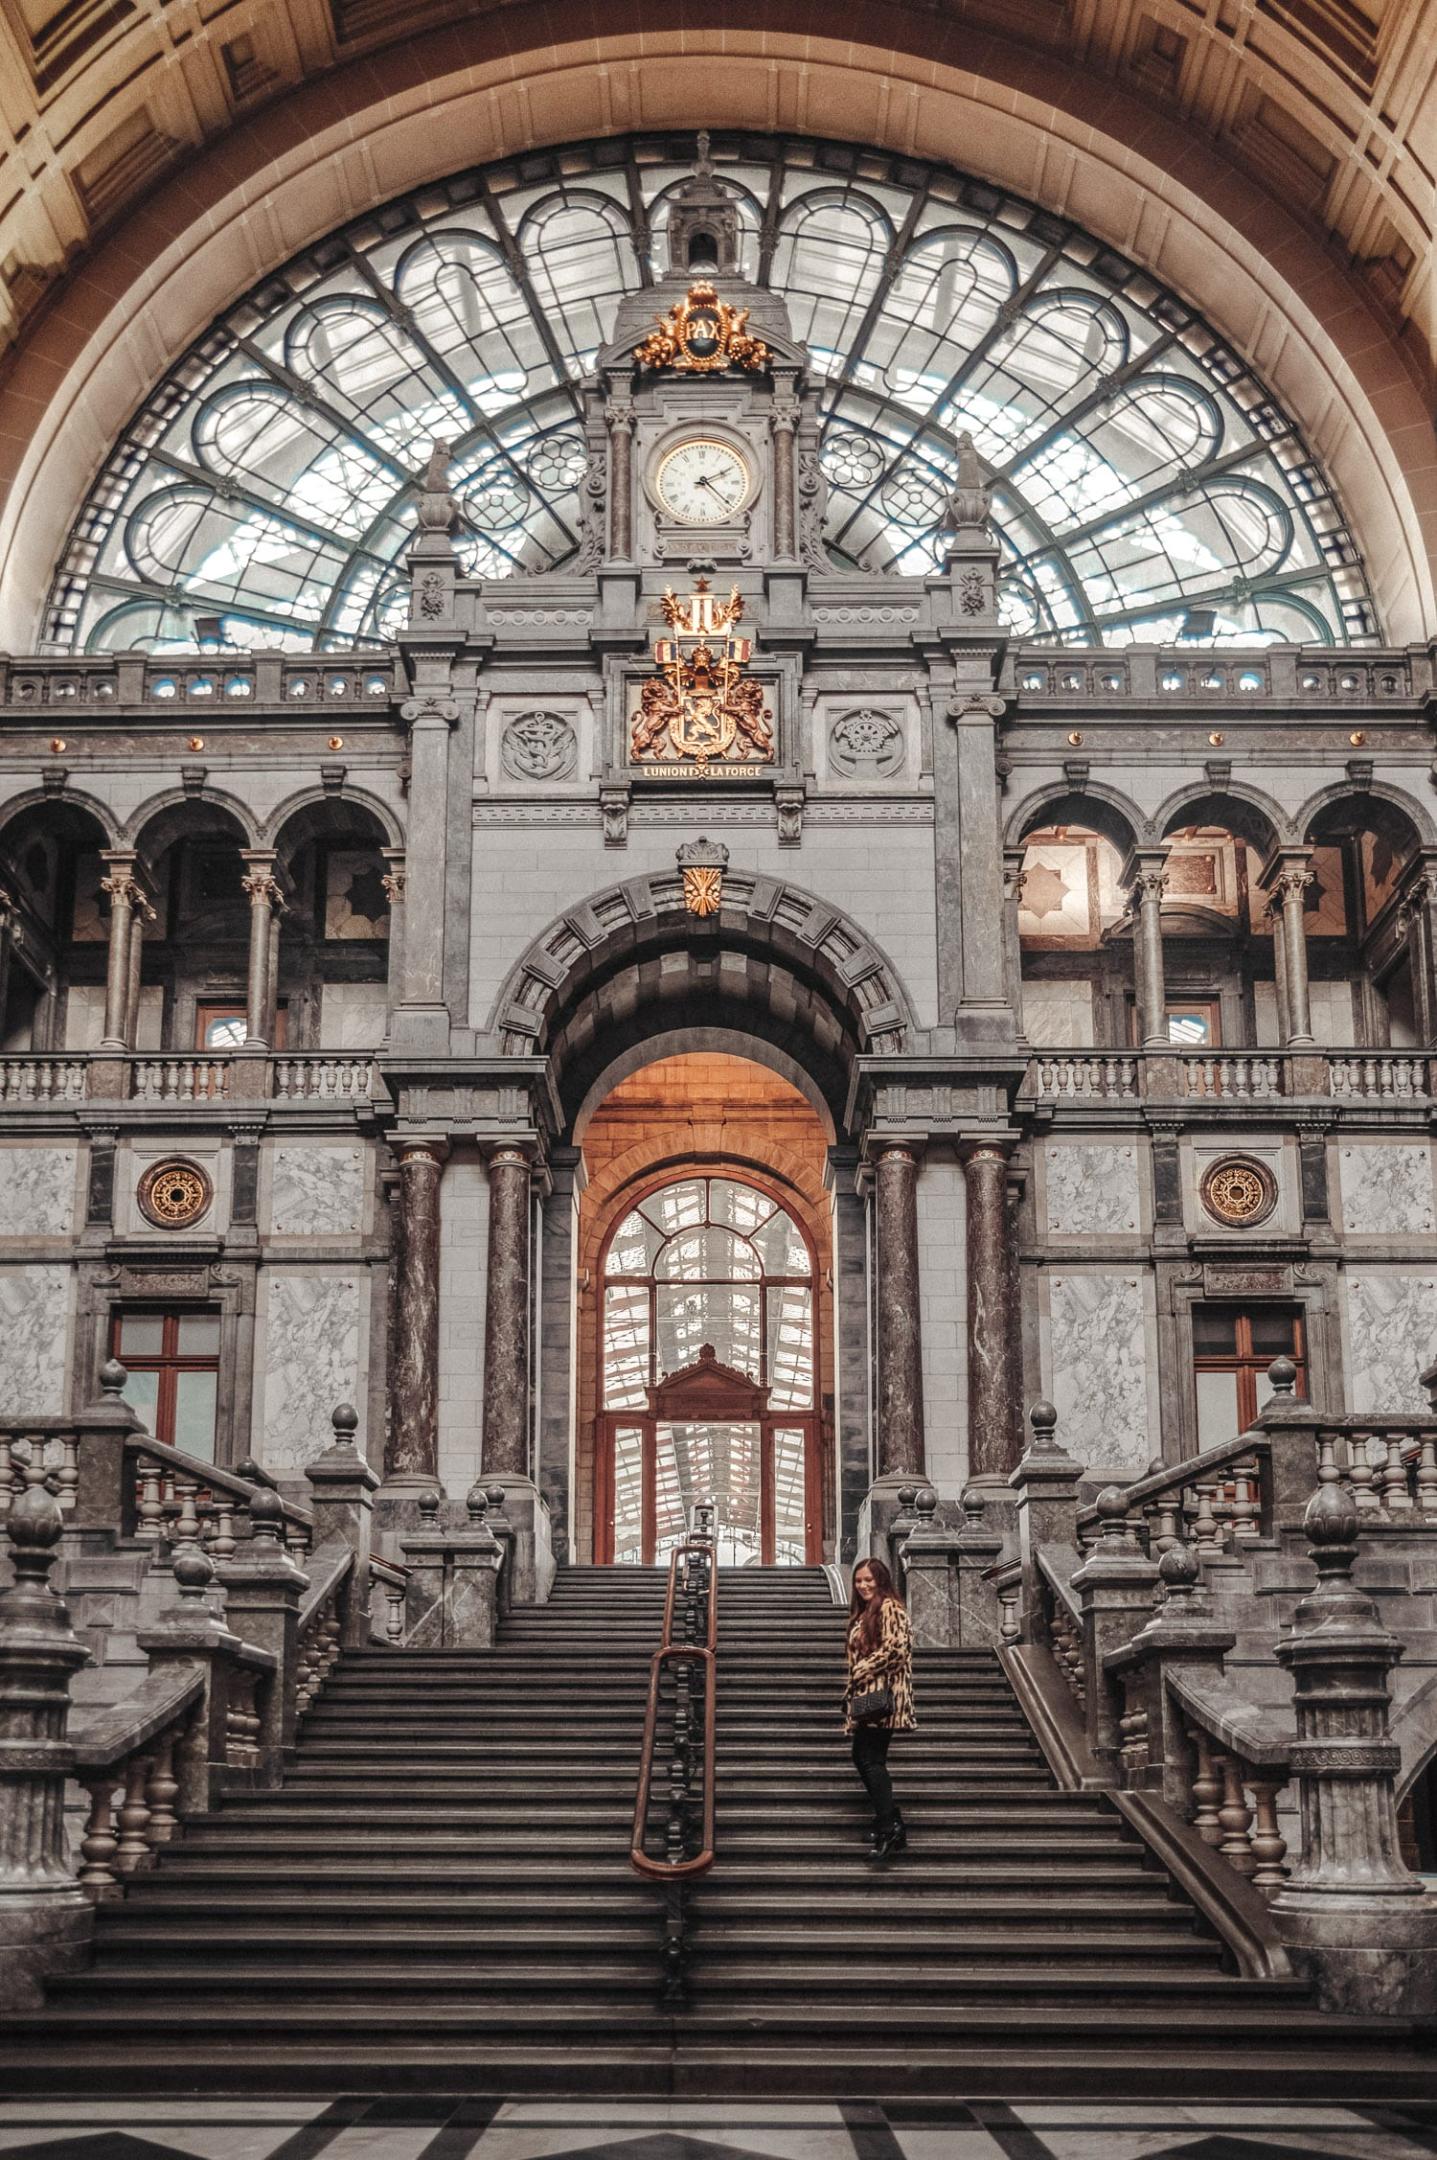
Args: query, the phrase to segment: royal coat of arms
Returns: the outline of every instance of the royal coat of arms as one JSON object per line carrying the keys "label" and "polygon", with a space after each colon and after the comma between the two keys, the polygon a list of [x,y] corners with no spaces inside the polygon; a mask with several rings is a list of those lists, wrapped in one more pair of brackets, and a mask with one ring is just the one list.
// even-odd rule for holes
{"label": "royal coat of arms", "polygon": [[751,640],[735,635],[733,626],[743,614],[743,601],[736,587],[727,601],[719,601],[702,578],[686,601],[668,590],[663,597],[664,619],[674,635],[655,642],[659,673],[643,683],[631,730],[631,758],[637,763],[686,765],[704,769],[713,764],[771,763],[774,755],[773,714],[766,703],[764,686],[743,673],[752,651]]}
{"label": "royal coat of arms", "polygon": [[771,356],[767,344],[747,331],[748,309],[736,309],[719,299],[713,284],[702,280],[691,286],[684,300],[675,304],[666,316],[656,318],[657,327],[634,351],[638,366],[682,372],[714,372],[731,365],[753,373],[767,368]]}

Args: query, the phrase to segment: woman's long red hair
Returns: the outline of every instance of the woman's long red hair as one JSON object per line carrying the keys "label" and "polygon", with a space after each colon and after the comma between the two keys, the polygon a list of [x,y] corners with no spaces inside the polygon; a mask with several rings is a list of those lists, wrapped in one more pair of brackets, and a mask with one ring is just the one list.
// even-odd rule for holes
{"label": "woman's long red hair", "polygon": [[[866,1559],[855,1564],[849,1611],[849,1626],[851,1630],[856,1620],[859,1624],[859,1650],[861,1655],[869,1655],[878,1646],[883,1605],[890,1599],[902,1603],[888,1567],[881,1559]],[[858,1574],[865,1566],[872,1575],[875,1586],[875,1596],[866,1603],[859,1595],[856,1580]]]}

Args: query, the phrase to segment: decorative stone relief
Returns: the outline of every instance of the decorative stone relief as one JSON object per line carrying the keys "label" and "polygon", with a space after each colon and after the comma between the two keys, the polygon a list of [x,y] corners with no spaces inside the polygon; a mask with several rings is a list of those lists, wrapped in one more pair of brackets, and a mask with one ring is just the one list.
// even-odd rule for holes
{"label": "decorative stone relief", "polygon": [[330,1418],[335,1404],[361,1400],[359,1380],[360,1284],[354,1276],[272,1273],[266,1278],[267,1308],[257,1374],[263,1397],[261,1462],[273,1473],[299,1471],[331,1442]]}
{"label": "decorative stone relief", "polygon": [[1346,1382],[1353,1412],[1425,1413],[1428,1404],[1418,1379],[1437,1347],[1437,1276],[1352,1270],[1344,1277],[1349,1350]]}
{"label": "decorative stone relief", "polygon": [[9,1417],[60,1415],[63,1408],[71,1270],[61,1264],[0,1269],[0,1398]]}
{"label": "decorative stone relief", "polygon": [[168,1158],[146,1169],[139,1182],[137,1199],[141,1212],[150,1223],[163,1229],[178,1230],[192,1227],[207,1214],[213,1202],[214,1188],[209,1175],[197,1164],[185,1158]]}
{"label": "decorative stone relief", "polygon": [[1257,1226],[1270,1216],[1277,1204],[1278,1190],[1276,1180],[1266,1164],[1247,1155],[1229,1155],[1210,1165],[1201,1178],[1198,1195],[1207,1214],[1225,1228],[1243,1229]]}
{"label": "decorative stone relief", "polygon": [[516,779],[526,781],[548,781],[565,778],[573,772],[577,759],[577,738],[572,724],[562,715],[543,710],[533,710],[519,715],[505,726],[501,742],[501,758],[507,772]]}
{"label": "decorative stone relief", "polygon": [[867,705],[842,714],[833,721],[829,731],[829,758],[833,770],[846,779],[886,779],[902,767],[905,755],[905,731],[893,714]]}
{"label": "decorative stone relief", "polygon": [[1140,1471],[1157,1450],[1150,1423],[1147,1377],[1146,1330],[1141,1277],[1137,1275],[1085,1271],[1049,1277],[1051,1393],[1059,1414],[1058,1431],[1067,1452],[1090,1470]]}
{"label": "decorative stone relief", "polygon": [[1350,1233],[1364,1235],[1424,1235],[1434,1230],[1433,1186],[1430,1149],[1425,1143],[1385,1143],[1343,1146],[1340,1151],[1340,1175],[1342,1227]]}
{"label": "decorative stone relief", "polygon": [[272,1234],[317,1236],[356,1233],[362,1228],[364,1155],[360,1145],[324,1146],[295,1142],[278,1142],[273,1151],[270,1224]]}
{"label": "decorative stone relief", "polygon": [[1048,1231],[1064,1235],[1113,1235],[1137,1233],[1142,1225],[1136,1148],[1129,1144],[1073,1144],[1048,1145],[1044,1151]]}
{"label": "decorative stone relief", "polygon": [[67,1236],[74,1228],[77,1149],[66,1145],[0,1148],[0,1237]]}

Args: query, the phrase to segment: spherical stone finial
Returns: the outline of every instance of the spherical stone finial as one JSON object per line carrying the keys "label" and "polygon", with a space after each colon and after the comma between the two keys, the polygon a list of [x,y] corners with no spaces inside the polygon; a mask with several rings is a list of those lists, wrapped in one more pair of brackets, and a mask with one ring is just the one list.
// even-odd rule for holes
{"label": "spherical stone finial", "polygon": [[1143,1474],[1145,1478],[1161,1475],[1166,1466],[1161,1454],[1155,1454],[1149,1461]]}
{"label": "spherical stone finial", "polygon": [[503,1511],[506,1498],[506,1492],[503,1484],[493,1483],[485,1488],[485,1494],[490,1510],[497,1512]]}
{"label": "spherical stone finial", "polygon": [[1158,1565],[1159,1576],[1170,1597],[1190,1595],[1197,1585],[1200,1577],[1200,1563],[1194,1549],[1189,1545],[1180,1542],[1168,1548],[1161,1556]]}
{"label": "spherical stone finial", "polygon": [[912,1496],[912,1504],[922,1526],[931,1525],[938,1506],[938,1496],[935,1490],[927,1485],[917,1489]]}
{"label": "spherical stone finial", "polygon": [[1304,1530],[1315,1546],[1328,1547],[1353,1543],[1357,1538],[1360,1520],[1358,1506],[1349,1486],[1333,1482],[1319,1485],[1308,1504],[1304,1514]]}
{"label": "spherical stone finial", "polygon": [[11,1505],[6,1522],[18,1572],[31,1574],[48,1572],[53,1551],[63,1533],[64,1517],[56,1499],[43,1481],[27,1485]]}
{"label": "spherical stone finial", "polygon": [[898,1490],[897,1497],[901,1508],[905,1513],[912,1512],[917,1496],[918,1488],[913,1485],[906,1485]]}
{"label": "spherical stone finial", "polygon": [[966,1516],[970,1518],[972,1527],[980,1527],[982,1514],[987,1504],[988,1495],[977,1484],[969,1484],[964,1488],[960,1497],[960,1503]]}
{"label": "spherical stone finial", "polygon": [[335,1445],[354,1447],[359,1421],[357,1410],[347,1402],[334,1407],[331,1417]]}
{"label": "spherical stone finial", "polygon": [[1037,1440],[1051,1438],[1058,1422],[1058,1413],[1055,1406],[1048,1399],[1039,1399],[1032,1404],[1029,1411],[1029,1423]]}
{"label": "spherical stone finial", "polygon": [[1109,1485],[1100,1491],[1095,1502],[1096,1511],[1101,1521],[1102,1536],[1105,1540],[1120,1544],[1127,1540],[1127,1503],[1123,1490],[1115,1485]]}
{"label": "spherical stone finial", "polygon": [[1274,1396],[1286,1400],[1294,1398],[1297,1375],[1296,1363],[1289,1357],[1279,1354],[1268,1367],[1267,1376]]}
{"label": "spherical stone finial", "polygon": [[191,1540],[180,1545],[175,1552],[172,1563],[172,1571],[179,1590],[182,1609],[202,1603],[206,1592],[214,1578],[215,1570],[212,1560],[199,1544]]}
{"label": "spherical stone finial", "polygon": [[117,1398],[121,1396],[129,1378],[127,1369],[117,1358],[111,1358],[102,1365],[99,1375],[99,1383],[103,1395]]}
{"label": "spherical stone finial", "polygon": [[283,1536],[283,1503],[280,1495],[268,1486],[257,1485],[249,1497],[248,1508],[252,1537],[257,1542],[266,1542],[276,1546],[281,1544]]}
{"label": "spherical stone finial", "polygon": [[483,1524],[489,1503],[487,1495],[483,1488],[476,1482],[466,1494],[465,1504],[470,1523],[477,1527]]}
{"label": "spherical stone finial", "polygon": [[431,1529],[436,1526],[441,1497],[438,1488],[428,1488],[418,1496],[417,1506],[425,1527]]}

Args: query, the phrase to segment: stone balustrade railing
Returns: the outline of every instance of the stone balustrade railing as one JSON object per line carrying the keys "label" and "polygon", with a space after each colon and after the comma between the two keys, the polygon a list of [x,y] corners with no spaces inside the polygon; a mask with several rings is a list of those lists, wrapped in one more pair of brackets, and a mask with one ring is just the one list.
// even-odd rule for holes
{"label": "stone balustrade railing", "polygon": [[12,1055],[0,1059],[0,1107],[66,1103],[93,1100],[184,1104],[225,1101],[238,1097],[284,1103],[352,1105],[367,1103],[375,1093],[376,1073],[373,1053],[319,1051],[251,1056],[242,1052],[219,1054],[152,1053],[109,1056],[91,1052],[63,1055]]}
{"label": "stone balustrade railing", "polygon": [[1051,1105],[1156,1101],[1173,1104],[1219,1102],[1239,1105],[1297,1099],[1327,1099],[1343,1102],[1415,1102],[1430,1099],[1437,1090],[1437,1061],[1416,1052],[1380,1050],[1353,1051],[1319,1050],[1297,1054],[1274,1050],[1188,1050],[1173,1046],[1159,1050],[1124,1052],[1096,1049],[1050,1049],[1031,1057],[1021,1091],[1022,1099]]}
{"label": "stone balustrade railing", "polygon": [[207,711],[230,716],[260,706],[322,708],[335,716],[349,709],[384,708],[405,690],[397,686],[393,654],[380,651],[325,659],[231,652],[158,658],[137,653],[42,659],[0,657],[0,705],[21,710],[39,707],[74,721],[83,710],[93,719],[146,707],[158,713],[182,714],[190,727]]}
{"label": "stone balustrade railing", "polygon": [[[1091,1548],[1101,1537],[1105,1513],[1117,1505],[1128,1521],[1143,1553],[1154,1561],[1189,1534],[1202,1558],[1213,1558],[1271,1534],[1274,1504],[1271,1442],[1265,1433],[1253,1431],[1174,1465],[1156,1465],[1142,1478],[1121,1489],[1113,1488],[1096,1502],[1076,1511],[1076,1531],[1080,1547]],[[1313,1460],[1307,1491],[1317,1476],[1317,1460]]]}

